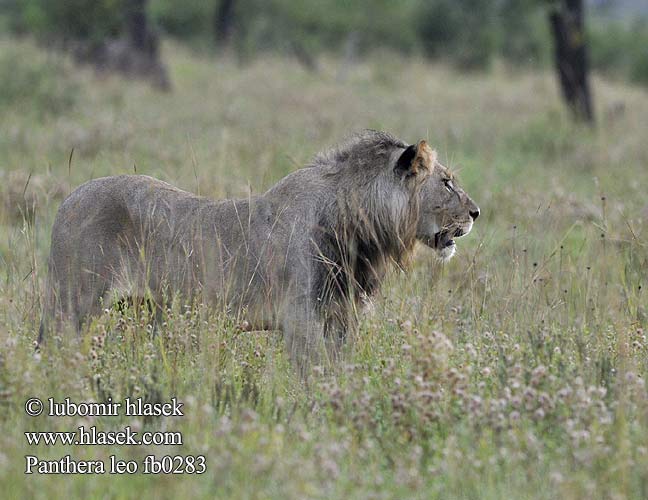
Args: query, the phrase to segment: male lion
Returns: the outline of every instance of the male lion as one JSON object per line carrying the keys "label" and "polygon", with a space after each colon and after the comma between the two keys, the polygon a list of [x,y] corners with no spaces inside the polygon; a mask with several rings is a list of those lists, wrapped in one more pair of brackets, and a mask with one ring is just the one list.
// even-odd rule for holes
{"label": "male lion", "polygon": [[384,132],[366,131],[350,138],[346,143],[316,156],[309,166],[291,173],[263,194],[246,199],[215,201],[200,197],[150,177],[126,175],[96,179],[83,184],[61,204],[53,228],[47,288],[39,337],[41,342],[51,322],[71,321],[79,331],[85,319],[101,311],[101,305],[120,299],[152,299],[159,309],[166,297],[175,296],[221,306],[247,320],[253,328],[282,329],[291,356],[302,369],[308,360],[318,361],[324,344],[333,355],[353,323],[355,308],[376,291],[392,263],[403,264],[419,240],[436,250],[442,259],[451,258],[455,247],[454,238],[468,233],[480,209],[455,183],[447,169],[436,161],[436,154],[424,140],[410,146]]}

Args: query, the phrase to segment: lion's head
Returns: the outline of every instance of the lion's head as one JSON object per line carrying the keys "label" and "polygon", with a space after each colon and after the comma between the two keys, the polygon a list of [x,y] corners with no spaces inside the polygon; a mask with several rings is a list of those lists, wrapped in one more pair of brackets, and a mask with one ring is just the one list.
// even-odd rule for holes
{"label": "lion's head", "polygon": [[419,220],[417,228],[417,239],[435,250],[440,258],[444,260],[450,259],[454,255],[456,247],[455,239],[465,235],[471,231],[474,220],[480,215],[480,209],[458,184],[451,171],[435,159],[433,168],[423,184],[420,193],[420,205]]}
{"label": "lion's head", "polygon": [[322,168],[328,177],[335,176],[335,197],[346,201],[337,205],[339,222],[332,232],[337,237],[346,230],[371,242],[368,248],[374,248],[376,243],[380,245],[384,253],[390,253],[390,258],[398,261],[411,250],[417,240],[436,250],[439,257],[445,261],[455,254],[455,240],[471,231],[473,222],[480,214],[479,208],[458,184],[451,171],[438,161],[437,154],[424,139],[409,145],[385,132],[366,130],[349,138],[345,143],[317,155],[310,166]]}

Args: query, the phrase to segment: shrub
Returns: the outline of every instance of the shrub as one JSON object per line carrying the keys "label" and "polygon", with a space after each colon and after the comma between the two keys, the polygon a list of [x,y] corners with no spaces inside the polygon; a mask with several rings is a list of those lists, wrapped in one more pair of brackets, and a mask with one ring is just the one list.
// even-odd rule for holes
{"label": "shrub", "polygon": [[535,0],[502,0],[497,13],[498,52],[506,59],[516,64],[525,63],[537,64],[547,60],[551,47],[551,43],[546,10],[543,5]]}
{"label": "shrub", "polygon": [[64,113],[72,108],[76,101],[79,90],[79,86],[66,70],[66,64],[62,58],[51,56],[47,57],[35,49],[29,51],[26,47],[12,46],[1,49],[0,56],[0,109],[7,109],[12,107],[30,110],[40,115],[52,115]]}
{"label": "shrub", "polygon": [[206,2],[199,0],[187,0],[180,2],[173,0],[152,0],[150,3],[150,10],[153,21],[166,33],[175,37],[184,38],[197,38],[202,36],[207,37],[211,32],[215,6],[215,2]]}
{"label": "shrub", "polygon": [[636,83],[648,86],[648,52],[643,54],[638,54],[637,58],[632,62],[630,69],[630,79]]}
{"label": "shrub", "polygon": [[607,22],[596,20],[590,24],[589,36],[591,51],[592,67],[610,76],[626,78],[643,85],[648,85],[648,53],[646,49],[648,45],[648,21],[639,20],[631,24],[616,22]]}
{"label": "shrub", "polygon": [[55,2],[47,0],[25,0],[19,13],[21,17],[20,22],[25,29],[43,39],[72,40],[80,40],[97,43],[108,37],[117,35],[122,28],[125,0],[67,0],[63,2]]}
{"label": "shrub", "polygon": [[429,57],[449,59],[462,69],[477,69],[487,67],[490,63],[495,49],[494,4],[487,0],[464,0],[457,2],[450,0],[438,0],[425,4],[417,14],[418,24],[418,31],[424,51]]}

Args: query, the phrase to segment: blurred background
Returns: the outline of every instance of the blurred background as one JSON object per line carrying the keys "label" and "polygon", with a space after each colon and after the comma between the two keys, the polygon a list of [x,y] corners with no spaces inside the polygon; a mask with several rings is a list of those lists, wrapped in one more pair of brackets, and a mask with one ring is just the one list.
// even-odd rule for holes
{"label": "blurred background", "polygon": [[[355,62],[379,51],[389,51],[392,57],[422,56],[430,61],[444,61],[462,71],[486,71],[499,62],[511,68],[545,68],[552,65],[563,74],[566,95],[581,92],[589,67],[609,77],[648,86],[648,4],[642,0],[413,0],[395,2],[384,0],[307,0],[296,2],[284,0],[70,0],[55,2],[44,0],[1,0],[0,5],[0,32],[5,37],[28,38],[37,42],[42,50],[67,52],[78,63],[90,64],[98,69],[147,78],[158,88],[169,90],[172,84],[159,40],[173,40],[207,56],[231,55],[244,64],[272,53],[295,58],[308,71],[319,72],[324,57],[335,57],[341,60],[337,76],[342,80]],[[3,56],[3,101],[13,101],[11,79],[5,74],[12,61]]]}

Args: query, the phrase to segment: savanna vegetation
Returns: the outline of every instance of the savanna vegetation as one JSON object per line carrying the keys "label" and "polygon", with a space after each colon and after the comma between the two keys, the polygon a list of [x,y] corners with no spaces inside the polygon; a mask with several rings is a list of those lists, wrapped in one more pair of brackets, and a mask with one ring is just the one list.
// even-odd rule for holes
{"label": "savanna vegetation", "polygon": [[[208,0],[68,0],[64,2],[51,2],[47,0],[4,0],[0,5],[0,31],[21,35],[29,34],[48,46],[72,48],[82,58],[105,59],[105,54],[97,54],[97,49],[103,42],[126,35],[134,29],[144,36],[167,36],[207,53],[231,52],[240,60],[246,61],[270,52],[294,56],[311,70],[316,69],[319,56],[333,54],[351,58],[385,47],[403,54],[418,54],[435,61],[446,61],[463,70],[488,69],[497,58],[528,67],[547,67],[552,61],[552,38],[549,16],[566,4],[581,3],[588,13],[584,36],[590,46],[591,66],[615,79],[630,79],[639,84],[648,85],[648,56],[644,49],[648,35],[647,11],[641,0],[403,0],[396,2],[385,0],[358,0],[351,2],[336,0]],[[133,27],[132,17],[137,10],[147,21]]]}
{"label": "savanna vegetation", "polygon": [[[30,41],[0,40],[0,491],[3,498],[549,498],[645,498],[648,494],[648,316],[645,283],[647,269],[648,95],[644,89],[596,73],[593,83],[598,127],[576,127],[562,106],[552,69],[513,67],[497,59],[488,71],[466,75],[450,64],[380,48],[350,65],[332,54],[321,54],[317,73],[292,59],[271,51],[242,64],[236,55],[190,51],[176,41],[166,41],[161,50],[173,84],[173,93],[160,93],[146,84],[77,67],[62,52],[46,52]],[[483,210],[472,233],[459,241],[458,255],[443,266],[423,247],[407,273],[394,273],[335,371],[316,368],[305,385],[285,355],[280,332],[245,332],[233,318],[208,308],[176,302],[165,314],[163,328],[154,336],[145,310],[111,308],[90,324],[81,340],[64,331],[38,352],[34,351],[52,222],[61,199],[77,185],[96,176],[134,172],[151,175],[209,197],[245,196],[266,188],[354,130],[370,127],[387,130],[407,141],[428,139]],[[206,455],[207,471],[204,475],[24,475],[26,453],[48,458],[141,460],[145,455]],[[23,407],[28,397],[97,401],[139,396],[156,403],[178,397],[184,404],[185,416],[171,418],[26,416]],[[27,446],[24,431],[71,431],[82,425],[108,430],[170,430],[183,432],[183,446]]]}

